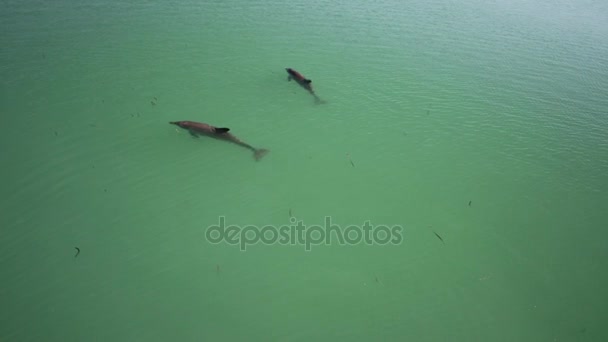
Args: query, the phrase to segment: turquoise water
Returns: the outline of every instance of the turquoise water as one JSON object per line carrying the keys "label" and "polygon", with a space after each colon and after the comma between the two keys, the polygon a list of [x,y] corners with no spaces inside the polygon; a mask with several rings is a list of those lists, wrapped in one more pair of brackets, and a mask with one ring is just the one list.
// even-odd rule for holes
{"label": "turquoise water", "polygon": [[[549,341],[600,341],[608,339],[604,324],[608,316],[607,227],[608,212],[608,4],[598,1],[359,1],[138,1],[134,2],[4,1],[1,13],[0,53],[2,130],[1,147],[0,341]],[[206,241],[205,230],[224,216],[230,225],[289,225],[291,215],[309,225],[322,224],[327,215],[339,226],[371,224],[402,225],[402,242],[396,245],[318,245],[307,252],[303,245],[255,244],[242,251],[236,246]],[[167,122],[188,119],[230,128],[232,133],[253,146],[271,151],[257,163],[245,148],[202,137],[197,139]],[[326,103],[314,104],[313,97],[288,79],[284,68],[291,66],[313,80],[315,91]]]}

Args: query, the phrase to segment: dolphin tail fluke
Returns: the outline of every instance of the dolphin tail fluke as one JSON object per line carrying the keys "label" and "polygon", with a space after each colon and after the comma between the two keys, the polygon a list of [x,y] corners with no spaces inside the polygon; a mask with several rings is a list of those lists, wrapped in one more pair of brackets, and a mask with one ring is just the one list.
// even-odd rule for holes
{"label": "dolphin tail fluke", "polygon": [[313,95],[315,99],[315,104],[325,104],[328,102],[324,100],[323,100],[320,98],[315,94],[313,94]]}
{"label": "dolphin tail fluke", "polygon": [[254,157],[256,161],[258,161],[265,155],[270,151],[266,149],[261,148],[263,149],[255,149],[254,153]]}

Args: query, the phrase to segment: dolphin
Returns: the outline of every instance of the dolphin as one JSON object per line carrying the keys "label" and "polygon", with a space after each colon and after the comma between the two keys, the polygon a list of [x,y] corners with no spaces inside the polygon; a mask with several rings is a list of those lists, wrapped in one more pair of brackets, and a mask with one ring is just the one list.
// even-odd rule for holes
{"label": "dolphin", "polygon": [[301,86],[309,92],[309,93],[315,97],[315,102],[318,103],[324,103],[324,101],[319,98],[314,91],[312,87],[312,80],[306,78],[301,74],[295,70],[291,68],[285,68],[288,74],[288,76],[287,80],[289,81],[294,80]]}
{"label": "dolphin", "polygon": [[258,149],[242,141],[229,132],[230,128],[221,127],[217,127],[204,123],[189,121],[174,121],[169,123],[180,127],[189,131],[190,134],[194,137],[199,137],[199,135],[203,135],[222,140],[234,143],[254,151],[254,157],[257,162],[259,160],[270,151],[262,148]]}

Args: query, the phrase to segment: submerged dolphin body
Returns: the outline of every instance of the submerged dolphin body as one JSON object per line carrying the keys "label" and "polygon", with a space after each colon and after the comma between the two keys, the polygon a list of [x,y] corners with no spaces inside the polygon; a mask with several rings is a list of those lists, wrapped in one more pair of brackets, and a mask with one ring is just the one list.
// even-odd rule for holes
{"label": "submerged dolphin body", "polygon": [[324,101],[319,98],[314,91],[312,87],[312,80],[306,78],[301,74],[295,70],[291,68],[286,68],[286,70],[288,74],[288,81],[294,80],[301,86],[305,89],[312,95],[315,97],[315,102],[318,103],[324,103]]}
{"label": "submerged dolphin body", "polygon": [[260,160],[269,150],[261,148],[259,149],[252,146],[242,141],[229,132],[230,128],[217,127],[204,123],[189,121],[176,121],[168,123],[171,123],[189,131],[192,136],[197,137],[203,135],[222,140],[234,143],[238,145],[249,149],[254,152],[254,157],[256,161]]}

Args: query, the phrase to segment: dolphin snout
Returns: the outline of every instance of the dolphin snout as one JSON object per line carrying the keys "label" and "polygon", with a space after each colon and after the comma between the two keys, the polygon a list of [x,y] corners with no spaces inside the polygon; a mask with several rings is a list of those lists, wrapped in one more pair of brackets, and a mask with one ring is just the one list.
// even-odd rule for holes
{"label": "dolphin snout", "polygon": [[179,122],[169,122],[170,124],[179,125]]}

